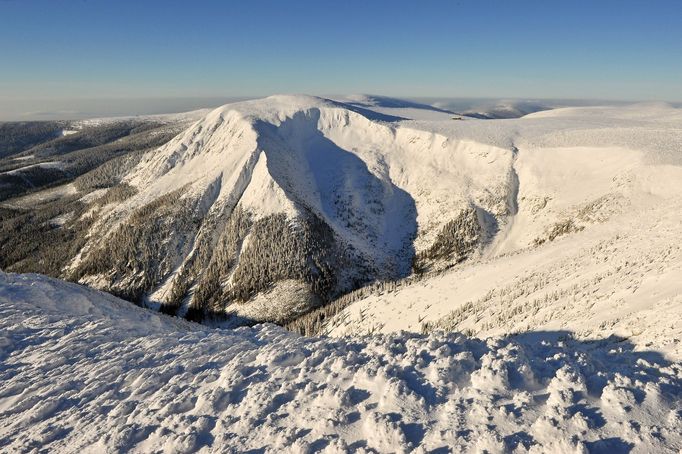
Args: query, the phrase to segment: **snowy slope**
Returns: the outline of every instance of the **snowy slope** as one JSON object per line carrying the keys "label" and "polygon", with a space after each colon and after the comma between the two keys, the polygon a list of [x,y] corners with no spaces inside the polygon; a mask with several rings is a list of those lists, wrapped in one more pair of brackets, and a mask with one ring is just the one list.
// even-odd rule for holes
{"label": "snowy slope", "polygon": [[[329,246],[319,247],[324,257],[303,281],[315,280],[320,266],[338,270],[324,281],[335,282],[327,292],[335,296],[373,279],[392,279],[409,274],[414,254],[429,247],[445,224],[460,215],[463,210],[475,210],[485,228],[508,213],[510,167],[514,153],[510,149],[462,140],[452,140],[432,132],[400,127],[400,118],[367,109],[365,105],[343,103],[303,95],[279,96],[227,105],[215,110],[166,145],[147,154],[124,181],[138,192],[127,200],[102,208],[88,245],[73,265],[81,282],[120,293],[144,279],[143,275],[124,272],[122,265],[102,270],[94,266],[82,266],[81,260],[108,254],[97,248],[123,226],[130,225],[136,214],[165,196],[186,207],[184,212],[172,211],[163,215],[168,222],[185,217],[195,218],[187,224],[191,230],[170,229],[173,234],[161,240],[164,255],[155,259],[162,269],[145,290],[147,305],[166,304],[201,250],[212,249],[236,211],[242,210],[251,222],[271,226],[273,216],[283,215],[294,229],[329,230],[314,242],[327,242]],[[237,249],[234,265],[221,275],[218,286],[228,290],[240,284],[234,277],[249,265],[239,259],[255,240],[250,229]],[[194,305],[194,283],[185,294],[184,307]],[[298,277],[286,275],[267,284],[283,289],[278,283]],[[249,310],[233,306],[228,312],[244,317]],[[295,297],[278,293],[277,301]]]}
{"label": "snowy slope", "polygon": [[539,331],[511,338],[474,339],[457,334],[397,334],[336,339],[299,337],[272,325],[218,331],[147,311],[102,293],[37,275],[0,274],[0,450],[4,452],[238,452],[253,449],[263,452],[408,452],[563,452],[664,453],[682,449],[682,365],[651,351],[635,351],[629,341],[578,342],[562,331]]}
{"label": "snowy slope", "polygon": [[[399,299],[377,295],[340,315],[350,326],[329,331],[420,328],[423,321],[433,323],[471,302],[527,281],[534,286],[528,305],[556,291],[596,278],[588,260],[599,240],[614,246],[614,256],[629,264],[648,254],[648,239],[638,233],[655,230],[668,211],[676,212],[682,159],[682,110],[662,103],[553,109],[507,120],[453,119],[452,113],[423,104],[375,96],[354,96],[332,100],[302,95],[282,95],[226,105],[212,111],[155,118],[175,124],[197,120],[175,138],[120,167],[115,179],[44,220],[57,227],[52,238],[73,239],[63,251],[70,255],[50,268],[34,268],[45,260],[28,245],[24,249],[34,267],[16,268],[23,271],[39,270],[115,293],[123,298],[196,320],[212,319],[232,325],[269,321],[283,324],[370,282],[401,279],[415,272],[424,274],[439,296],[402,322],[389,307],[405,311]],[[21,208],[52,199],[58,204],[80,192],[75,186],[61,186],[8,201],[7,207]],[[665,224],[659,248],[675,245],[676,221],[674,215]],[[487,330],[501,327],[493,320],[476,323],[474,316],[460,329]],[[356,322],[369,307],[381,308],[379,320]],[[522,329],[526,311],[519,308],[518,321],[505,321],[505,330]],[[27,161],[17,176],[45,169]],[[459,282],[467,273],[497,278],[472,279],[469,287]],[[595,282],[593,291],[620,290],[615,280],[609,287]],[[523,274],[535,269],[552,275],[541,280]],[[575,268],[577,277],[558,282],[564,271]],[[452,274],[427,277],[454,266]],[[592,311],[584,311],[581,320],[594,319]],[[623,267],[609,273],[622,278]],[[627,251],[628,243],[638,244],[636,251]],[[610,296],[610,304],[617,304],[620,296]]]}
{"label": "snowy slope", "polygon": [[682,355],[682,252],[679,241],[682,229],[679,218],[680,202],[674,201],[655,208],[641,208],[633,218],[622,215],[615,217],[612,221],[533,248],[476,262],[399,288],[395,292],[373,295],[351,305],[328,325],[328,333],[342,334],[372,331],[388,332],[404,329],[420,331],[427,322],[446,329],[471,331],[481,335],[499,334],[538,329],[568,329],[582,338],[606,337],[613,334],[624,337],[643,348],[655,348],[679,359]]}
{"label": "snowy slope", "polygon": [[[518,280],[532,282],[528,304],[559,289],[566,298],[574,296],[567,288],[597,278],[589,260],[600,241],[614,247],[614,256],[629,264],[648,254],[648,238],[636,235],[656,228],[670,210],[675,213],[682,162],[682,110],[660,103],[612,107],[574,107],[545,111],[507,120],[453,120],[449,113],[428,106],[386,98],[362,96],[332,100],[302,95],[282,95],[232,104],[214,110],[164,146],[149,152],[123,181],[137,192],[126,200],[99,207],[89,241],[72,265],[68,277],[183,316],[198,308],[202,313],[234,316],[233,324],[257,321],[284,323],[367,282],[403,278],[415,269],[432,273],[456,265],[455,272],[426,280],[424,286],[437,288],[436,294],[404,320],[395,315],[411,302],[392,296],[375,296],[344,311],[329,327],[329,332],[406,329],[420,330],[422,322],[433,322],[495,291],[516,286]],[[661,232],[660,249],[673,245],[678,223],[673,214]],[[473,316],[459,328],[492,333],[501,325],[492,319],[478,324]],[[614,279],[610,285],[594,283],[594,292],[612,292],[608,304],[619,304],[621,285]],[[577,319],[624,325],[633,321],[594,318],[594,311],[568,310],[584,314]],[[458,273],[497,277],[474,279],[465,287]],[[504,332],[522,329],[528,322],[505,322]],[[405,109],[438,114],[439,118],[405,114]],[[115,263],[95,263],[124,249]],[[535,266],[552,277],[530,277]],[[379,319],[360,320],[370,307]],[[577,274],[573,279],[562,279],[566,269]],[[624,267],[610,273],[621,280]],[[639,245],[636,252],[628,251],[629,242]],[[528,313],[518,308],[520,321]]]}
{"label": "snowy slope", "polygon": [[[291,201],[299,202],[317,213],[350,243],[371,255],[381,264],[397,254],[417,227],[404,221],[417,217],[416,223],[425,234],[444,221],[435,212],[452,211],[476,198],[483,199],[491,193],[501,199],[507,196],[505,186],[512,154],[507,150],[466,141],[452,140],[429,132],[397,127],[384,121],[392,118],[364,110],[356,111],[354,104],[343,104],[319,98],[298,95],[294,96],[273,96],[265,99],[227,105],[214,111],[203,120],[157,152],[151,153],[129,178],[130,183],[141,190],[141,194],[119,209],[130,209],[129,204],[142,203],[190,184],[200,193],[209,183],[217,182],[220,190],[214,203],[245,198],[247,204],[259,217],[260,204],[248,203],[257,197],[266,207],[266,212],[275,211],[294,214]],[[254,177],[253,171],[259,164],[267,169]],[[346,226],[347,216],[353,216],[352,227]],[[344,202],[340,208],[331,206],[337,202]]]}
{"label": "snowy slope", "polygon": [[377,292],[351,305],[327,325],[326,332],[336,334],[441,328],[472,331],[482,335],[511,333],[531,329],[568,329],[585,338],[615,335],[626,337],[646,349],[652,346],[677,358],[682,357],[682,255],[679,244],[682,227],[680,220],[682,178],[682,111],[660,103],[613,108],[572,108],[536,113],[517,120],[454,123],[408,122],[405,126],[434,132],[447,137],[462,137],[477,143],[514,146],[512,190],[509,213],[480,257],[449,271],[403,284],[396,292]]}

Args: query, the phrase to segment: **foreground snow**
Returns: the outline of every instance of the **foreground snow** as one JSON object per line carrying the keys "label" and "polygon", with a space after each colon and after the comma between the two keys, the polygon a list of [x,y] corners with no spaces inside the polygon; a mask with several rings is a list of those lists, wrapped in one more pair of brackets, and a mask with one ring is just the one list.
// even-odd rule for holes
{"label": "foreground snow", "polygon": [[203,451],[341,451],[364,450],[380,452],[441,449],[499,452],[676,452],[682,448],[682,366],[650,351],[635,351],[627,341],[578,342],[565,332],[533,332],[511,338],[471,339],[458,334],[407,334],[338,338],[302,338],[270,325],[226,331],[210,329],[146,311],[102,293],[36,275],[0,274],[0,452],[47,450],[54,452]]}

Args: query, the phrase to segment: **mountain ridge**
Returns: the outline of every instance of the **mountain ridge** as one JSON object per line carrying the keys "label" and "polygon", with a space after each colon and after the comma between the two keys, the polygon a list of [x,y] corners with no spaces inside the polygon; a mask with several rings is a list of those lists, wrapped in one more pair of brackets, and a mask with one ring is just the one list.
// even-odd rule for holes
{"label": "mountain ridge", "polygon": [[65,243],[50,254],[49,267],[69,261],[58,275],[105,290],[164,312],[229,326],[267,321],[287,324],[361,287],[438,273],[451,267],[464,268],[502,256],[538,249],[564,236],[573,235],[638,206],[650,195],[668,197],[669,192],[655,176],[674,170],[680,161],[672,146],[681,141],[676,126],[680,110],[664,105],[573,108],[508,120],[454,120],[448,116],[426,121],[403,118],[404,107],[364,107],[312,96],[280,95],[231,104],[214,109],[163,145],[88,174],[85,196],[77,187],[55,188],[55,197],[69,197],[45,219]]}
{"label": "mountain ridge", "polygon": [[[309,96],[276,96],[228,105],[215,110],[157,151],[147,154],[122,182],[136,189],[136,194],[112,208],[97,224],[114,239],[116,227],[133,213],[176,191],[178,202],[187,201],[187,206],[172,216],[179,218],[194,216],[199,224],[180,239],[174,230],[164,226],[169,244],[176,244],[177,256],[151,257],[164,268],[150,281],[135,279],[141,293],[168,298],[168,273],[179,275],[197,251],[195,242],[214,246],[233,212],[239,207],[253,226],[270,222],[294,222],[288,228],[296,238],[296,224],[307,230],[328,233],[310,239],[313,243],[324,242],[334,253],[302,272],[313,284],[320,278],[326,282],[321,303],[374,280],[394,279],[410,274],[415,251],[413,243],[417,237],[426,242],[424,230],[433,236],[449,221],[457,217],[457,212],[442,220],[439,212],[445,206],[469,210],[472,202],[460,180],[448,179],[440,192],[455,194],[432,203],[427,197],[414,201],[410,187],[424,184],[409,171],[407,160],[413,160],[412,143],[422,142],[418,149],[433,150],[437,146],[446,151],[430,152],[435,162],[418,168],[431,180],[449,168],[461,174],[455,167],[468,166],[481,167],[480,160],[466,144],[448,143],[446,138],[393,127],[385,115],[377,116],[337,102]],[[125,274],[123,263],[95,266],[96,257],[102,256],[102,247],[90,244],[72,266],[79,280],[103,288],[113,285],[121,290],[132,288],[129,279],[111,279],[110,270],[119,269],[118,274]],[[228,282],[242,265],[238,258],[221,275],[219,287],[240,286],[239,282]],[[293,277],[279,269],[276,280],[261,283],[255,288],[261,292],[281,280]],[[248,234],[238,241],[237,255],[250,250],[252,238]],[[188,290],[179,309],[186,314],[194,293]],[[480,209],[503,212],[506,208],[494,202]],[[500,167],[497,171],[500,190],[504,190],[505,170]],[[445,165],[445,153],[456,159],[454,167]],[[206,218],[217,222],[212,234],[210,223],[203,223]],[[275,221],[267,216],[282,215],[286,221]],[[332,256],[350,265],[340,268]],[[132,250],[124,261],[143,252]],[[147,298],[150,305],[167,303]],[[109,281],[102,286],[102,276],[108,274]],[[343,271],[330,274],[322,269]],[[503,150],[494,150],[498,154],[508,153]]]}

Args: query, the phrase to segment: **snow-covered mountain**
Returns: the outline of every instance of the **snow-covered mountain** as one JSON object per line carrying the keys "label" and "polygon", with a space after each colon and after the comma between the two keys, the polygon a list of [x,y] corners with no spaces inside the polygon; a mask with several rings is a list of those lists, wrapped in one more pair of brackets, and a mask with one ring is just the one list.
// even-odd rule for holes
{"label": "snow-covered mountain", "polygon": [[[504,263],[496,258],[519,253],[546,256],[558,239],[579,234],[584,236],[616,225],[623,226],[644,209],[666,204],[677,195],[681,158],[680,110],[663,104],[555,109],[511,120],[454,119],[449,114],[437,120],[397,114],[405,109],[429,111],[421,105],[402,104],[371,97],[352,97],[339,101],[299,95],[274,97],[226,105],[211,112],[167,144],[144,155],[116,190],[124,194],[99,207],[87,242],[69,268],[68,277],[169,312],[195,319],[216,316],[234,324],[268,320],[284,324],[357,288],[375,281],[393,281],[415,273],[427,276],[457,264],[464,271],[479,262]],[[457,309],[466,302],[448,298],[438,314]],[[374,322],[387,326],[420,328],[381,319]],[[436,312],[419,315],[420,321],[435,321]]]}
{"label": "snow-covered mountain", "polygon": [[681,210],[682,170],[682,115],[679,110],[659,103],[615,108],[569,108],[537,113],[515,120],[445,124],[420,122],[415,125],[445,134],[469,134],[496,144],[513,137],[514,151],[513,169],[514,175],[510,215],[502,219],[494,236],[477,257],[450,271],[414,277],[392,284],[367,288],[311,315],[302,326],[312,326],[324,319],[316,331],[335,335],[403,330],[426,331],[441,328],[475,333],[479,335],[506,334],[537,329],[568,329],[585,338],[621,336],[679,357],[682,352],[682,253],[678,239],[682,234]]}
{"label": "snow-covered mountain", "polygon": [[[495,225],[508,215],[514,153],[511,149],[449,138],[432,132],[400,126],[399,117],[379,113],[354,105],[306,96],[278,96],[229,105],[213,111],[162,148],[148,153],[122,181],[133,195],[103,208],[82,253],[72,265],[72,273],[79,281],[182,314],[235,314],[239,323],[245,319],[283,322],[370,281],[394,279],[409,275],[417,252],[420,267],[431,263],[430,250],[444,241],[457,240],[460,249],[434,252],[441,260],[462,261],[494,234]],[[453,232],[453,222],[465,228]]]}
{"label": "snow-covered mountain", "polygon": [[682,448],[682,407],[682,364],[618,338],[579,343],[566,331],[536,331],[508,338],[477,339],[454,333],[423,335],[405,333],[336,339],[300,337],[272,324],[231,330],[215,329],[145,310],[109,295],[41,276],[0,273],[0,452],[246,452],[468,452],[561,453],[590,452],[673,453]]}
{"label": "snow-covered mountain", "polygon": [[[150,311],[95,290],[41,276],[0,273],[0,450],[12,452],[41,448],[59,452],[246,451],[407,452],[678,452],[682,447],[682,280],[682,198],[682,111],[665,104],[554,109],[507,120],[472,119],[375,96],[333,100],[304,96],[276,96],[224,106],[207,114],[164,145],[148,149],[157,130],[142,124],[144,136],[100,145],[117,156],[66,184],[8,199],[0,208],[3,262],[24,271],[37,267],[186,318],[227,326],[271,320],[307,334],[324,333],[329,337],[302,337],[271,324],[223,331]],[[33,165],[27,148],[7,169]],[[78,162],[88,162],[88,152],[77,149]],[[119,132],[106,124],[96,134]]]}
{"label": "snow-covered mountain", "polygon": [[[651,253],[649,244],[660,244],[662,264],[672,263],[676,251],[664,252],[678,231],[675,215],[679,191],[682,139],[680,110],[664,104],[553,109],[507,120],[477,120],[422,104],[375,96],[352,96],[333,100],[301,95],[284,95],[226,105],[213,111],[129,121],[98,120],[73,126],[79,132],[18,152],[2,162],[10,172],[29,173],[65,160],[47,153],[54,147],[67,147],[80,173],[75,182],[7,200],[0,208],[0,237],[3,249],[1,266],[8,271],[37,271],[84,283],[163,311],[193,319],[233,325],[272,321],[306,332],[336,332],[448,327],[485,333],[525,329],[529,310],[516,308],[514,318],[492,308],[509,306],[509,296],[523,288],[528,299],[513,298],[529,307],[549,297],[563,305],[578,294],[569,288],[588,286],[612,304],[622,304],[618,280],[590,283],[601,271],[588,265],[600,241],[614,249],[610,256],[624,263],[608,276],[619,276],[641,256]],[[644,307],[636,297],[627,317],[599,318],[594,313],[610,314],[609,305],[581,312],[581,320],[600,320],[600,326],[625,326]],[[419,293],[431,288],[420,307],[401,319],[402,301],[391,296],[397,286]],[[661,241],[648,241],[646,231],[660,231]],[[92,150],[101,150],[106,163],[98,165]],[[187,128],[169,141],[168,131]],[[142,133],[118,139],[129,130]],[[569,310],[565,318],[573,320],[577,311]],[[9,129],[18,138],[22,128]],[[81,148],[99,142],[97,149]],[[672,284],[671,297],[680,289]]]}

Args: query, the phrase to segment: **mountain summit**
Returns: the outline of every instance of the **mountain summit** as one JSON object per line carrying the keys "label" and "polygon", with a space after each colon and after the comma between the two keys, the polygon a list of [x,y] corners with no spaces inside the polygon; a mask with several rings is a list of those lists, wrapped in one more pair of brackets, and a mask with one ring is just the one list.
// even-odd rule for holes
{"label": "mountain summit", "polygon": [[678,139],[679,110],[659,105],[558,109],[511,120],[483,120],[469,119],[409,120],[397,114],[405,108],[372,107],[371,103],[343,102],[302,95],[284,95],[231,104],[212,111],[161,147],[147,151],[90,208],[87,240],[64,272],[64,276],[171,314],[235,325],[266,321],[287,323],[358,288],[377,281],[392,281],[414,274],[426,276],[467,261],[486,260],[539,247],[674,195],[659,176],[678,168],[680,156],[669,146]]}
{"label": "mountain summit", "polygon": [[[71,267],[72,278],[170,312],[201,318],[211,314],[233,313],[235,322],[268,320],[282,322],[371,281],[395,279],[409,275],[421,251],[421,266],[430,261],[428,251],[436,244],[433,256],[458,262],[474,252],[497,217],[508,215],[509,181],[513,151],[503,148],[454,140],[438,134],[399,126],[398,118],[340,102],[302,95],[279,96],[227,105],[213,111],[158,150],[148,152],[121,182],[129,198],[105,208],[90,240]],[[452,232],[453,221],[464,228]],[[269,291],[267,302],[258,296]]]}

